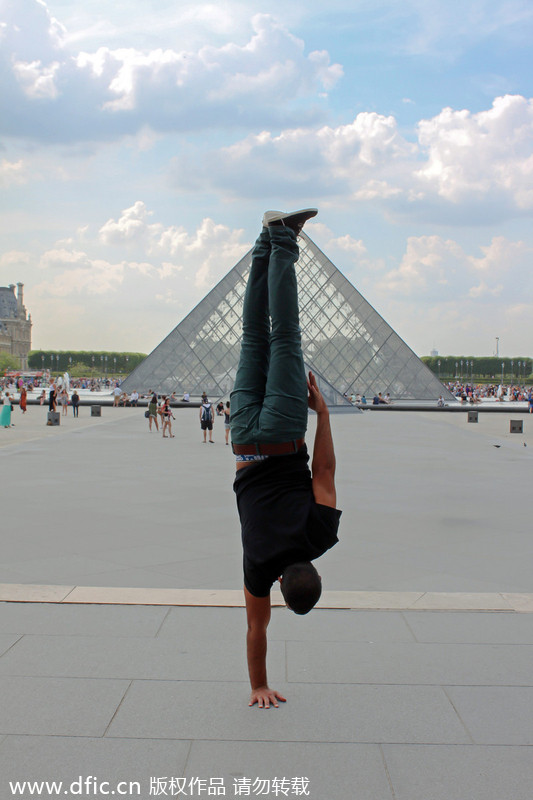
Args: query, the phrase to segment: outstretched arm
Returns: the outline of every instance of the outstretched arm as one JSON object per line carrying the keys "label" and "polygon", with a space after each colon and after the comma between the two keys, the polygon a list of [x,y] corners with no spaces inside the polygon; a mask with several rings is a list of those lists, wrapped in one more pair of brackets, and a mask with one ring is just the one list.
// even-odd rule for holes
{"label": "outstretched arm", "polygon": [[327,406],[317,384],[316,379],[312,372],[309,372],[308,385],[309,396],[308,401],[309,407],[317,413],[317,426],[313,451],[312,468],[312,484],[315,501],[319,504],[335,508],[336,506],[335,473],[336,463],[328,410]]}
{"label": "outstretched arm", "polygon": [[270,595],[266,597],[255,597],[244,587],[248,626],[247,633],[247,654],[248,666],[251,688],[250,707],[257,703],[259,708],[269,708],[271,703],[278,708],[278,700],[285,702],[285,698],[276,691],[268,688],[266,668],[267,638],[267,628],[270,620],[271,612]]}

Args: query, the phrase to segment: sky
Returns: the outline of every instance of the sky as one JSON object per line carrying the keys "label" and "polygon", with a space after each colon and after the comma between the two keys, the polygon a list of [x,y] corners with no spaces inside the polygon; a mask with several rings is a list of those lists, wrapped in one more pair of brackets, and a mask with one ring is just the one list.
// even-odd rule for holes
{"label": "sky", "polygon": [[494,355],[510,356],[533,356],[533,3],[529,0],[297,0],[193,2],[167,0],[0,0],[0,286],[24,282],[24,302],[33,319],[32,349],[89,349],[150,352],[254,244],[264,210],[316,206],[320,212],[305,231],[417,354]]}

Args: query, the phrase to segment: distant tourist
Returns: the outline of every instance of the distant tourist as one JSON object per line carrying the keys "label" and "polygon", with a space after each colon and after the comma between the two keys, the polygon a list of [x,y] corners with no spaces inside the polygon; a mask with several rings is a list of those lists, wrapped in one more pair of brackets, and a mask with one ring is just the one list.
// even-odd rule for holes
{"label": "distant tourist", "polygon": [[[169,400],[167,397],[163,397],[163,402],[161,408],[162,423],[163,427],[162,434],[163,438],[175,438],[172,432],[172,426],[171,422],[175,418],[172,413]],[[166,431],[168,431],[168,437],[166,432]]]}
{"label": "distant tourist", "polygon": [[80,398],[78,394],[76,389],[75,389],[71,397],[71,403],[74,417],[78,417]]}
{"label": "distant tourist", "polygon": [[25,414],[27,409],[27,391],[24,385],[22,385],[20,389],[20,393],[19,406],[23,414]]}
{"label": "distant tourist", "polygon": [[149,430],[150,432],[152,429],[152,423],[155,423],[156,430],[159,431],[159,427],[157,418],[158,410],[158,400],[157,393],[154,392],[151,397],[148,408]]}
{"label": "distant tourist", "polygon": [[4,396],[0,391],[0,402],[1,406],[0,417],[0,425],[5,428],[9,428],[11,425],[11,399],[7,391]]}
{"label": "distant tourist", "polygon": [[225,439],[225,445],[229,445],[230,421],[230,403],[228,400],[224,409],[224,417]]}
{"label": "distant tourist", "polygon": [[131,394],[129,400],[131,406],[136,407],[137,407],[138,402],[139,398],[139,394],[135,389]]}
{"label": "distant tourist", "polygon": [[60,394],[59,401],[62,408],[62,414],[63,416],[67,415],[69,398],[68,394],[65,388],[63,388]]}
{"label": "distant tourist", "polygon": [[55,385],[56,384],[52,384],[50,388],[49,397],[49,412],[55,412],[57,407],[57,391]]}
{"label": "distant tourist", "polygon": [[207,431],[209,431],[209,443],[214,443],[212,437],[214,413],[212,404],[208,402],[207,396],[204,392],[205,397],[200,408],[199,416],[201,425],[201,429],[203,432],[203,443],[206,443],[207,439]]}
{"label": "distant tourist", "polygon": [[188,392],[184,392],[182,399],[182,402],[190,402],[190,395]]}
{"label": "distant tourist", "polygon": [[216,409],[217,416],[222,416],[224,413],[224,403],[221,401],[217,404]]}

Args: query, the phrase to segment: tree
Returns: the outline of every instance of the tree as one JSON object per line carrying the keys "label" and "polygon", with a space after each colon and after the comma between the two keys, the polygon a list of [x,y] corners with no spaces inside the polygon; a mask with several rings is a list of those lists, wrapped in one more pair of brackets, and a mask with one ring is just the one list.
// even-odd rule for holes
{"label": "tree", "polygon": [[0,375],[4,375],[8,371],[20,371],[20,360],[14,356],[8,353],[0,352]]}

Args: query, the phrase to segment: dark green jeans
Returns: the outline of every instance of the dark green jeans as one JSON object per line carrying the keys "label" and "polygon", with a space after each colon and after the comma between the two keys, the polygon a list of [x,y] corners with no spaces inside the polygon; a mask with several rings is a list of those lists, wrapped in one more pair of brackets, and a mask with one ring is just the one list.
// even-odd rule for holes
{"label": "dark green jeans", "polygon": [[254,247],[251,269],[245,294],[243,314],[243,333],[239,365],[231,398],[231,427],[232,441],[236,444],[247,444],[259,442],[283,442],[299,439],[305,435],[308,414],[306,377],[301,347],[296,276],[294,267],[299,255],[296,235],[291,229],[280,226],[270,226],[263,229]]}

